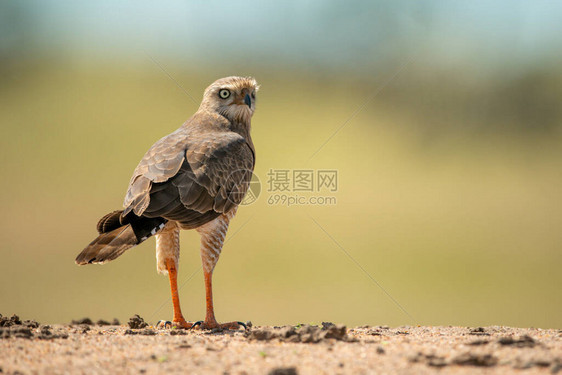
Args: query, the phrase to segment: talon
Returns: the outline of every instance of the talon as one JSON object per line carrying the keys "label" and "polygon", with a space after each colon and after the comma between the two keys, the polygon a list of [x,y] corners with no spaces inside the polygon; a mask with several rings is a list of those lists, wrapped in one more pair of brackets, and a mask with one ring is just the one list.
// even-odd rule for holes
{"label": "talon", "polygon": [[198,322],[194,322],[191,328],[192,329],[198,326],[201,326],[202,328],[203,321],[196,321]]}
{"label": "talon", "polygon": [[182,329],[187,329],[191,328],[192,324],[183,320],[177,321],[173,321],[161,320],[157,323],[156,328],[159,329],[172,329],[177,328]]}
{"label": "talon", "polygon": [[156,326],[157,329],[165,329],[172,328],[172,322],[164,320],[159,320]]}
{"label": "talon", "polygon": [[248,328],[246,324],[242,322],[238,321],[239,322],[235,322],[237,323],[245,329],[243,330],[247,330]]}

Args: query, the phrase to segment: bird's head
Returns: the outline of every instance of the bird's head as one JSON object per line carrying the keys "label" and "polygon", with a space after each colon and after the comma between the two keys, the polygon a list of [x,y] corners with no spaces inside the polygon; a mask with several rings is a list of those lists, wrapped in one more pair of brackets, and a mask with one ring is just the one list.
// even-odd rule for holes
{"label": "bird's head", "polygon": [[251,77],[242,77],[233,76],[222,78],[214,82],[205,90],[200,110],[204,110],[217,113],[225,117],[232,122],[249,124],[256,107],[256,93],[259,88],[255,79]]}

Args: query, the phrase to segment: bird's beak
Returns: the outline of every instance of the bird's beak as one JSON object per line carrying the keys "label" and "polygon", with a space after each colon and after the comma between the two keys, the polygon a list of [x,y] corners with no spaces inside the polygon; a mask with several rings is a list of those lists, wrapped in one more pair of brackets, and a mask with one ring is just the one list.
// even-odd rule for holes
{"label": "bird's beak", "polygon": [[244,100],[245,104],[249,106],[251,109],[251,98],[249,94],[246,94]]}

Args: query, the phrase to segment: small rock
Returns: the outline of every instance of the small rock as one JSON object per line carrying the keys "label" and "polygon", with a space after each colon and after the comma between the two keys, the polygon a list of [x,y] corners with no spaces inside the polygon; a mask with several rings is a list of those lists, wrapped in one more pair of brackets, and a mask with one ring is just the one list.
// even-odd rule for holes
{"label": "small rock", "polygon": [[463,366],[463,365],[474,366],[489,367],[494,366],[498,363],[498,359],[494,356],[489,354],[483,354],[465,353],[453,358],[452,363]]}
{"label": "small rock", "polygon": [[323,337],[321,338],[329,339],[333,339],[345,341],[347,338],[347,330],[345,326],[341,325],[337,325],[332,324],[332,325],[325,329],[325,332],[323,332]]}
{"label": "small rock", "polygon": [[153,336],[157,334],[156,331],[147,328],[147,329],[140,330],[136,330],[128,329],[123,333],[126,335],[138,335]]}
{"label": "small rock", "polygon": [[72,320],[71,323],[73,325],[94,325],[93,321],[91,319],[86,317],[78,320]]}
{"label": "small rock", "polygon": [[51,326],[47,325],[45,325],[40,327],[38,338],[44,340],[59,339],[57,338],[67,339],[68,337],[68,333],[64,331],[55,332],[51,331]]}
{"label": "small rock", "polygon": [[490,336],[490,334],[484,331],[486,330],[482,327],[478,327],[470,329],[469,333],[470,335],[483,336]]}
{"label": "small rock", "polygon": [[273,333],[271,330],[267,329],[256,329],[258,330],[253,330],[248,333],[247,337],[250,339],[261,341],[268,341],[272,339],[273,337]]}
{"label": "small rock", "polygon": [[497,341],[501,345],[508,346],[512,346],[522,348],[527,347],[531,348],[537,345],[537,342],[531,337],[527,335],[524,335],[517,339],[516,339],[512,337],[502,337]]}
{"label": "small rock", "polygon": [[296,367],[278,367],[280,368],[275,368],[269,371],[268,375],[298,375]]}
{"label": "small rock", "polygon": [[247,333],[246,337],[251,340],[266,341],[277,339],[288,342],[317,343],[326,340],[333,339],[343,341],[355,341],[347,336],[347,330],[345,326],[337,325],[326,326],[326,328],[322,328],[315,326],[307,325],[303,325],[298,328],[291,326],[272,328],[265,328],[253,330]]}
{"label": "small rock", "polygon": [[0,327],[10,327],[16,325],[21,325],[22,323],[19,317],[20,316],[18,316],[14,314],[13,316],[9,318],[7,317],[0,317]]}
{"label": "small rock", "polygon": [[485,345],[489,343],[491,341],[485,340],[476,340],[469,342],[468,345],[475,346]]}
{"label": "small rock", "polygon": [[12,327],[10,330],[10,335],[17,338],[22,338],[29,339],[33,337],[33,334],[30,328],[24,327]]}
{"label": "small rock", "polygon": [[544,359],[538,359],[531,362],[533,366],[538,367],[549,367],[551,364],[552,363],[548,360]]}
{"label": "small rock", "polygon": [[137,314],[136,314],[132,317],[131,317],[128,323],[129,327],[132,329],[141,329],[147,327],[148,325],[144,320],[144,319]]}
{"label": "small rock", "polygon": [[24,320],[22,324],[23,326],[28,327],[34,329],[39,327],[39,323],[37,321],[31,320]]}
{"label": "small rock", "polygon": [[396,331],[395,334],[398,335],[409,335],[409,332],[405,331]]}
{"label": "small rock", "polygon": [[283,338],[288,338],[296,334],[295,328],[291,326],[286,326],[281,328],[280,328],[278,332],[278,335]]}

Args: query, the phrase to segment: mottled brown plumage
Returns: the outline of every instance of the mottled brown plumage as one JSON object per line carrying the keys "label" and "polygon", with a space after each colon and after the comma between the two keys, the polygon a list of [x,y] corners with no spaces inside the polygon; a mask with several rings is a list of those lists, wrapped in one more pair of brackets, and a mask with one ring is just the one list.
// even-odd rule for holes
{"label": "mottled brown plumage", "polygon": [[[206,89],[199,110],[177,130],[156,142],[146,153],[133,173],[124,202],[124,210],[111,212],[100,219],[97,228],[100,235],[81,252],[76,259],[77,264],[102,263],[114,259],[130,248],[140,243],[153,235],[157,235],[157,268],[160,273],[169,273],[174,305],[174,323],[183,327],[190,327],[181,314],[176,282],[179,253],[179,229],[196,229],[202,236],[201,249],[207,292],[207,316],[202,326],[208,328],[219,326],[214,317],[212,306],[211,275],[220,254],[229,222],[248,189],[255,162],[255,151],[250,135],[250,122],[255,109],[255,94],[259,86],[253,78],[228,77],[216,81]],[[237,328],[237,323],[227,323],[224,328]]]}

